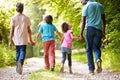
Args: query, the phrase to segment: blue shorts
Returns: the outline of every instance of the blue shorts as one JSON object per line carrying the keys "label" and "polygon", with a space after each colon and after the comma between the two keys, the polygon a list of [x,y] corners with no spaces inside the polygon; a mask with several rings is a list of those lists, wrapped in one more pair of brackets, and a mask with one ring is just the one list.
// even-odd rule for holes
{"label": "blue shorts", "polygon": [[62,47],[61,48],[62,53],[67,52],[65,53],[71,54],[72,52],[72,50],[70,48]]}

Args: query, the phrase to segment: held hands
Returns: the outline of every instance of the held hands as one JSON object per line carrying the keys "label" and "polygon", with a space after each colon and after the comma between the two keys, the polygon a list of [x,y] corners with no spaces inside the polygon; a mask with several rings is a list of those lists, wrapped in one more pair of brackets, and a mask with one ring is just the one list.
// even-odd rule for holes
{"label": "held hands", "polygon": [[85,38],[81,35],[80,34],[79,40],[83,42],[84,40],[85,42]]}
{"label": "held hands", "polygon": [[83,42],[85,41],[84,37],[82,35],[79,37],[74,37],[73,40],[75,40]]}
{"label": "held hands", "polygon": [[35,46],[35,42],[31,41],[30,44],[33,46]]}
{"label": "held hands", "polygon": [[35,41],[32,41],[29,43],[33,46],[35,46],[37,42],[37,40],[33,40]]}

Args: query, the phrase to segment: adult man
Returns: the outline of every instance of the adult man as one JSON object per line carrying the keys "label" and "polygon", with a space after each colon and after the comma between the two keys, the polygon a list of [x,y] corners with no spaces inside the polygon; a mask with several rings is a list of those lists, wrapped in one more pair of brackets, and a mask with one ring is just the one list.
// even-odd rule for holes
{"label": "adult man", "polygon": [[94,64],[93,54],[92,52],[94,51],[96,61],[97,65],[97,71],[98,73],[102,72],[101,61],[102,63],[101,56],[101,51],[100,49],[101,45],[101,41],[102,37],[104,40],[105,36],[105,25],[106,27],[105,15],[104,10],[101,4],[97,2],[94,2],[94,0],[81,0],[82,6],[83,4],[82,15],[81,29],[80,32],[80,39],[82,40],[84,39],[83,34],[83,32],[86,24],[86,49],[87,57],[88,61],[89,73],[94,74],[95,67]]}
{"label": "adult man", "polygon": [[26,46],[28,43],[28,39],[29,37],[30,44],[33,45],[34,45],[34,44],[31,37],[31,32],[30,27],[31,23],[29,18],[22,13],[23,11],[24,6],[23,3],[18,2],[16,5],[16,11],[19,13],[13,17],[12,18],[10,24],[11,27],[10,36],[9,46],[11,49],[12,45],[12,38],[13,40],[13,41],[16,47],[16,72],[19,72],[17,73],[22,74],[22,66],[23,66],[26,53]]}

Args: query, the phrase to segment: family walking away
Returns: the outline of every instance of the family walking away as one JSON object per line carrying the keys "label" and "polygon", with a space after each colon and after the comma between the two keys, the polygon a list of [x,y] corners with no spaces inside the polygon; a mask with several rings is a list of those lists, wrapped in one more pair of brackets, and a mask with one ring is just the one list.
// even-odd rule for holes
{"label": "family walking away", "polygon": [[44,55],[45,69],[49,70],[50,69],[52,71],[54,71],[55,65],[55,31],[57,33],[60,39],[62,39],[61,33],[57,30],[56,26],[52,23],[53,21],[53,17],[50,15],[46,15],[44,18],[44,23],[41,25],[40,26],[39,31],[36,37],[35,44],[37,42],[40,37],[41,36],[43,43],[44,51]]}
{"label": "family walking away", "polygon": [[69,23],[64,22],[61,26],[62,30],[62,31],[64,34],[62,41],[61,47],[62,57],[61,65],[60,72],[64,72],[64,64],[67,56],[68,60],[69,72],[71,75],[72,71],[72,61],[71,57],[72,53],[72,40],[79,40],[79,36],[77,39],[77,37],[73,37],[73,33],[71,29],[72,27],[73,26]]}
{"label": "family walking away", "polygon": [[62,34],[61,34],[53,23],[53,18],[51,15],[47,15],[42,19],[44,19],[44,23],[40,25],[38,33],[34,43],[32,40],[31,34],[32,35],[30,27],[31,25],[30,18],[23,14],[24,4],[19,2],[16,4],[16,8],[17,14],[14,15],[11,19],[10,24],[11,28],[10,33],[9,47],[11,48],[12,46],[12,42],[13,40],[15,47],[16,45],[16,72],[20,74],[21,75],[23,71],[23,66],[26,54],[26,47],[29,41],[32,46],[36,44],[41,37],[43,43],[44,55],[45,69],[48,70],[54,71],[55,67],[55,35],[56,33],[61,40],[61,46],[62,58],[61,63],[60,72],[64,72],[64,65],[67,57],[68,61],[69,73],[72,73],[72,58],[71,60],[72,52],[72,41],[74,40],[78,40],[83,41],[84,39],[83,32],[84,34],[84,28],[86,33],[85,39],[86,43],[86,54],[87,56],[89,73],[93,75],[94,75],[95,71],[95,66],[94,62],[93,53],[93,51],[95,56],[95,60],[97,67],[96,69],[97,73],[103,72],[102,71],[102,64],[101,53],[101,49],[102,39],[105,39],[105,29],[106,25],[105,14],[104,9],[100,3],[96,2],[93,0],[80,0],[83,6],[82,13],[82,17],[80,33],[80,37],[74,37],[73,35],[73,31],[71,30],[72,26],[72,24],[65,22],[62,23],[61,28],[63,33],[63,37]]}
{"label": "family walking away", "polygon": [[29,17],[28,17],[25,15],[23,13],[24,6],[23,3],[18,2],[16,5],[16,10],[18,13],[14,16],[12,18],[10,24],[11,27],[10,34],[9,46],[11,49],[12,45],[12,39],[16,47],[16,72],[20,74],[22,74],[23,66],[25,58],[26,52],[26,46],[28,43],[28,39],[29,37],[30,44],[33,45],[34,45],[34,41],[33,43],[31,36],[31,32],[30,28],[31,24]]}
{"label": "family walking away", "polygon": [[106,25],[105,14],[104,10],[101,4],[97,2],[96,2],[93,0],[81,0],[82,6],[83,4],[82,15],[82,20],[81,24],[80,37],[81,40],[84,39],[83,34],[83,32],[86,25],[86,50],[88,62],[89,73],[93,75],[94,73],[95,67],[94,63],[93,54],[92,52],[94,51],[95,58],[97,66],[97,70],[96,68],[97,73],[103,72],[102,71],[102,66],[101,51],[100,46],[101,48],[101,40],[104,39],[105,39],[105,29]]}

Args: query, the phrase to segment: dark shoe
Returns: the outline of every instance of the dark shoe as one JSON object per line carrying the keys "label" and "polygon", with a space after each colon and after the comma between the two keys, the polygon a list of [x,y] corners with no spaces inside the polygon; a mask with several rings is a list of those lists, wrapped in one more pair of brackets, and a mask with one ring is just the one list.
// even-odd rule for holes
{"label": "dark shoe", "polygon": [[69,73],[72,74],[72,70],[69,70]]}
{"label": "dark shoe", "polygon": [[102,62],[99,58],[97,61],[97,73],[103,72],[102,71]]}
{"label": "dark shoe", "polygon": [[54,67],[53,67],[49,70],[54,71]]}
{"label": "dark shoe", "polygon": [[22,72],[22,66],[21,62],[18,62],[18,72],[21,76]]}
{"label": "dark shoe", "polygon": [[69,66],[69,73],[72,74],[72,68],[73,67]]}

